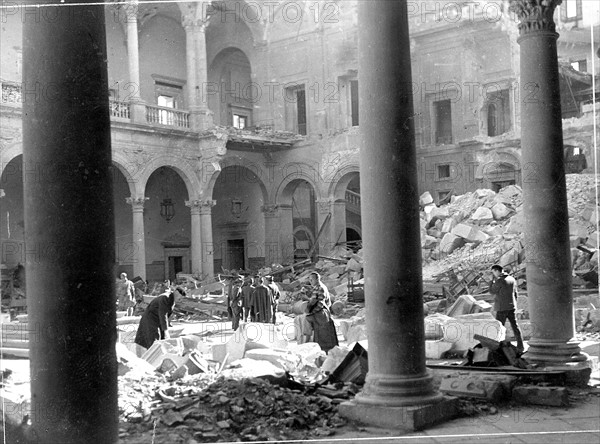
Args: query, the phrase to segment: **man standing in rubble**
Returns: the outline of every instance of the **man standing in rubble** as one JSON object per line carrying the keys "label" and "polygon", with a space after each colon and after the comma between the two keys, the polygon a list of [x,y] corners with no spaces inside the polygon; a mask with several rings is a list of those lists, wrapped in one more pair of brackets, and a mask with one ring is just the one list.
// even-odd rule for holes
{"label": "man standing in rubble", "polygon": [[320,275],[316,272],[312,272],[309,276],[311,286],[308,289],[308,295],[309,299],[306,311],[306,321],[311,325],[313,333],[313,341],[319,344],[322,350],[326,352],[338,344],[337,334],[330,310],[331,304],[331,299],[330,294],[327,288],[321,281]]}
{"label": "man standing in rubble", "polygon": [[273,301],[270,289],[265,285],[267,280],[263,277],[262,282],[260,280],[252,293],[251,304],[253,314],[253,322],[271,323],[273,316]]}
{"label": "man standing in rubble", "polygon": [[274,282],[272,276],[266,276],[267,287],[271,290],[271,294],[273,302],[273,312],[272,323],[276,325],[276,317],[277,309],[281,293],[278,286]]}
{"label": "man standing in rubble", "polygon": [[117,282],[116,289],[116,293],[118,298],[117,302],[119,311],[126,311],[127,316],[133,316],[134,306],[136,305],[135,290],[133,282],[128,279],[127,274],[123,272],[120,274],[120,278]]}
{"label": "man standing in rubble", "polygon": [[243,317],[244,322],[249,322],[251,319],[250,315],[251,309],[251,300],[252,294],[255,288],[254,283],[253,277],[249,276],[244,279],[244,282],[241,288]]}
{"label": "man standing in rubble", "polygon": [[230,279],[227,288],[227,302],[228,312],[232,321],[232,328],[234,331],[238,329],[240,320],[242,316],[242,296],[241,289],[242,277],[238,276],[237,277]]}
{"label": "man standing in rubble", "polygon": [[504,326],[507,318],[509,321],[517,341],[517,349],[521,354],[524,350],[522,335],[520,329],[517,323],[515,314],[516,310],[517,290],[517,285],[516,280],[505,272],[502,266],[496,264],[491,267],[494,277],[489,290],[495,297],[495,303],[494,308],[496,312],[496,319]]}

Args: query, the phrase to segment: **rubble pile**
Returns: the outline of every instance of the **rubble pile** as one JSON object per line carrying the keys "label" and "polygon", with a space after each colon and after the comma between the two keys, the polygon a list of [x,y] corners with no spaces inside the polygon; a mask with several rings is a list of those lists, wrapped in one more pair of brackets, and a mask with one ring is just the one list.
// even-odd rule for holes
{"label": "rubble pile", "polygon": [[[431,280],[467,270],[485,272],[494,262],[510,269],[513,274],[522,271],[525,254],[523,235],[524,216],[522,191],[519,186],[509,185],[497,193],[486,188],[459,196],[452,196],[450,203],[437,207],[429,191],[420,196],[421,214],[421,241],[423,261],[423,276],[425,280]],[[567,178],[570,232],[573,263],[575,273],[574,284],[584,286],[597,285],[598,252],[597,211],[595,200],[595,179],[593,175],[569,174]],[[484,288],[474,288],[471,293],[483,292]]]}
{"label": "rubble pile", "polygon": [[[240,439],[244,441],[298,439],[307,439],[335,434],[335,429],[346,422],[337,415],[336,405],[354,395],[358,389],[349,386],[345,391],[343,385],[324,387],[304,387],[298,384],[293,388],[274,385],[263,379],[253,378],[236,380],[221,377],[207,384],[171,386],[157,389],[152,409],[132,415],[121,414],[122,426],[121,438],[126,437],[129,431],[153,430],[157,437],[166,435],[174,439],[174,434],[184,442],[192,438],[198,442],[234,441]],[[180,442],[175,440],[167,442]]]}

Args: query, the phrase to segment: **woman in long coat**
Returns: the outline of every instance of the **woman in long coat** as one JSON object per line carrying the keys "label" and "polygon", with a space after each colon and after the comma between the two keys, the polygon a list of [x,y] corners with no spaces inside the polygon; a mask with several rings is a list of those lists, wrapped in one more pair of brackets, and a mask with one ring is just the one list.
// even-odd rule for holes
{"label": "woman in long coat", "polygon": [[169,338],[168,330],[169,324],[169,317],[171,316],[176,300],[176,296],[180,295],[185,296],[185,291],[179,287],[176,290],[168,289],[163,293],[152,300],[144,312],[140,321],[135,340],[135,343],[146,348],[150,348],[155,341]]}

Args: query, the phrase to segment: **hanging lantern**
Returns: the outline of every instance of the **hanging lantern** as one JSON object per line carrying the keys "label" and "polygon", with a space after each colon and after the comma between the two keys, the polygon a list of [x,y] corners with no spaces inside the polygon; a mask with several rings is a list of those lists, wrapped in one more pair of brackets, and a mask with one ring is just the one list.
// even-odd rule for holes
{"label": "hanging lantern", "polygon": [[171,198],[164,198],[160,204],[161,207],[160,214],[168,223],[175,215],[175,212],[174,205]]}

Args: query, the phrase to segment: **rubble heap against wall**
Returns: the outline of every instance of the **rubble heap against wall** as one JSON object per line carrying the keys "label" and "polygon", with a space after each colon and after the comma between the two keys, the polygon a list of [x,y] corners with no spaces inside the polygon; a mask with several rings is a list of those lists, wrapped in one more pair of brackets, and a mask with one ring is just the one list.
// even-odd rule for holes
{"label": "rubble heap against wall", "polygon": [[[498,193],[488,189],[482,189],[459,196],[452,196],[450,203],[440,206],[435,205],[429,191],[420,196],[421,214],[421,240],[423,263],[423,276],[425,280],[438,278],[449,273],[461,273],[469,271],[488,272],[492,264],[499,263],[514,273],[523,272],[526,248],[523,233],[524,223],[522,189],[514,184],[501,189]],[[571,250],[574,272],[574,284],[583,286],[597,283],[598,253],[598,207],[596,202],[595,179],[592,174],[568,174],[567,181]]]}

